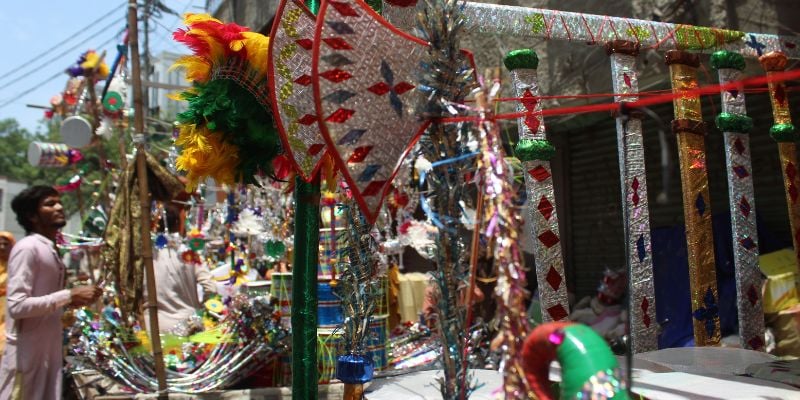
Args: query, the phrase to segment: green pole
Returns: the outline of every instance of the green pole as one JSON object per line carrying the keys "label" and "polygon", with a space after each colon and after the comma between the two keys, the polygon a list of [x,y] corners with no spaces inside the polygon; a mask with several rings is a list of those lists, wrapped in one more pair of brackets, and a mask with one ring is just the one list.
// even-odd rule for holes
{"label": "green pole", "polygon": [[299,177],[296,178],[295,191],[294,260],[292,274],[292,313],[291,317],[292,335],[292,398],[299,400],[316,400],[318,396],[317,384],[318,380],[317,352],[317,275],[319,246],[320,190],[319,175],[309,184]]}

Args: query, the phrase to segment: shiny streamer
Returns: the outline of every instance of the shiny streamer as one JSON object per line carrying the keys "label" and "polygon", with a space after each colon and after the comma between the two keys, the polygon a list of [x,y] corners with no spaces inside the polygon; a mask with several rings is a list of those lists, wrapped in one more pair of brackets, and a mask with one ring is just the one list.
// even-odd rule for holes
{"label": "shiny streamer", "polygon": [[[750,147],[748,131],[723,131],[724,138],[730,210],[731,214],[733,250],[737,292],[737,303],[740,343],[743,348],[755,350],[764,350],[764,319],[761,295],[762,280],[758,262],[758,242]],[[742,88],[721,91],[722,112],[746,118],[745,94]],[[734,68],[718,68],[719,84],[727,84],[741,80],[743,76],[741,70]]]}
{"label": "shiny streamer", "polygon": [[[791,132],[792,140],[783,139],[778,142],[780,160],[789,215],[790,226],[796,258],[800,267],[800,202],[798,198],[800,187],[800,176],[798,176],[797,161],[796,132]],[[786,91],[784,82],[769,82],[769,88],[775,125],[772,129],[773,138],[777,138],[774,133],[775,129],[781,126],[789,126],[793,130],[787,92]],[[785,54],[775,52],[763,56],[760,60],[766,70],[768,76],[784,70],[788,59]]]}
{"label": "shiny streamer", "polygon": [[[482,175],[486,201],[485,215],[487,220],[483,224],[486,228],[485,236],[497,239],[493,256],[499,271],[495,293],[499,299],[496,317],[500,324],[499,331],[504,351],[501,366],[505,399],[529,399],[529,389],[523,368],[522,347],[529,330],[525,303],[528,296],[525,270],[522,259],[517,228],[522,226],[523,218],[512,204],[515,196],[510,183],[513,178],[509,177],[498,124],[490,120],[483,120],[478,123],[481,153],[477,164]],[[490,114],[494,96],[499,90],[500,85],[497,81],[492,88],[479,94],[478,102],[481,117]]]}
{"label": "shiny streamer", "polygon": [[[465,27],[468,31],[501,36],[511,36],[563,40],[577,43],[602,46],[609,40],[623,40],[638,43],[642,46],[663,51],[678,49],[705,52],[710,52],[722,49],[737,52],[746,57],[755,58],[769,51],[780,50],[792,58],[800,58],[800,37],[745,32],[697,26],[552,10],[469,2],[464,5]],[[407,17],[415,8],[395,5],[390,3],[409,3],[413,2],[386,1],[384,5],[384,15],[403,29],[413,28],[413,19]]]}
{"label": "shiny streamer", "polygon": [[[533,224],[531,232],[534,238],[534,253],[536,264],[536,271],[542,314],[544,322],[565,320],[569,314],[569,307],[559,229],[550,162],[546,160],[524,161],[525,180],[528,193],[527,198],[528,208]],[[520,139],[545,140],[545,128],[543,118],[540,114],[542,109],[541,103],[537,100],[540,92],[536,69],[513,69],[511,73],[515,96],[523,99],[517,107],[517,111],[529,113],[518,121]]]}
{"label": "shiny streamer", "polygon": [[[649,210],[641,116],[637,114],[621,111],[616,119],[617,138],[619,159],[623,208],[623,222],[626,226],[626,250],[629,272],[629,310],[631,321],[631,347],[634,354],[658,349],[658,326],[655,313],[655,302],[649,215]],[[610,55],[614,93],[631,94],[638,94],[638,74],[636,68],[636,51],[625,53],[614,49],[611,42]],[[615,102],[630,102],[638,100],[638,96],[617,96]],[[633,43],[623,44],[637,50]]]}
{"label": "shiny streamer", "polygon": [[[702,124],[699,96],[683,93],[697,87],[696,68],[697,57],[681,51],[672,51],[666,54],[670,66],[672,89],[677,96],[674,101],[674,115],[673,128],[678,144],[688,256],[688,261],[695,344],[699,346],[714,346],[720,343],[720,332],[716,278],[710,200],[706,162],[704,131]],[[687,57],[695,66],[682,63]]]}

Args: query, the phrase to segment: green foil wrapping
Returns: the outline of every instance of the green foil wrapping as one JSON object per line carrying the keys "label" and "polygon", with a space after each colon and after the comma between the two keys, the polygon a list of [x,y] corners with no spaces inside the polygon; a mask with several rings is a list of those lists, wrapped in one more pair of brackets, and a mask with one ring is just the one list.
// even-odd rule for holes
{"label": "green foil wrapping", "polygon": [[317,15],[319,11],[321,2],[320,0],[305,0],[305,4],[314,15]]}
{"label": "green foil wrapping", "polygon": [[548,140],[534,139],[521,139],[516,146],[515,151],[516,157],[522,161],[533,161],[537,160],[548,161],[555,155],[556,149]]}
{"label": "green foil wrapping", "polygon": [[712,54],[710,60],[711,66],[715,69],[730,68],[743,71],[746,65],[743,56],[738,53],[725,50],[720,50]]}
{"label": "green foil wrapping", "polygon": [[795,142],[799,139],[793,124],[787,124],[776,124],[771,127],[770,132],[770,136],[777,142]]}
{"label": "green foil wrapping", "polygon": [[508,52],[504,59],[504,66],[511,71],[518,69],[537,69],[539,60],[537,55],[532,49],[518,49]]}
{"label": "green foil wrapping", "polygon": [[716,117],[716,126],[720,131],[725,132],[747,133],[752,129],[753,125],[752,118],[744,115],[722,112]]}
{"label": "green foil wrapping", "polygon": [[319,245],[320,187],[318,174],[316,179],[309,184],[297,176],[295,186],[295,213],[294,258],[292,277],[292,313],[291,317],[292,335],[292,398],[298,400],[313,400],[318,398],[317,384],[318,380],[317,353],[317,276]]}

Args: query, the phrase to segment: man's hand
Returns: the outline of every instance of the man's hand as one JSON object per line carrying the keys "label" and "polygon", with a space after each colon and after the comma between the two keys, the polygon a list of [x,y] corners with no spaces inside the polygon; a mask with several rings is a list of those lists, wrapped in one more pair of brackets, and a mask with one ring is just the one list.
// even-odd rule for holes
{"label": "man's hand", "polygon": [[71,301],[70,305],[74,307],[80,307],[92,304],[95,300],[101,296],[103,291],[99,287],[95,286],[88,285],[86,286],[81,286],[71,289]]}

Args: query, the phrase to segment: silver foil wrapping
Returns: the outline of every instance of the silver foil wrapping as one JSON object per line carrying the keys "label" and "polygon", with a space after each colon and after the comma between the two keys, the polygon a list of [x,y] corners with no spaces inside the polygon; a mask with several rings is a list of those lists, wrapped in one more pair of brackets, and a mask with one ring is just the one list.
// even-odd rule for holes
{"label": "silver foil wrapping", "polygon": [[[733,250],[737,292],[737,303],[740,341],[743,348],[764,351],[764,318],[761,294],[762,280],[758,260],[758,243],[755,206],[749,138],[748,133],[732,132],[724,132],[729,199],[731,214]],[[744,88],[737,90],[721,90],[722,112],[746,116]],[[718,70],[720,85],[742,80],[742,72],[735,69],[722,68]]]}
{"label": "silver foil wrapping", "polygon": [[[620,114],[616,119],[622,198],[623,221],[627,232],[626,253],[629,269],[629,310],[631,321],[631,345],[634,354],[658,349],[658,325],[656,319],[655,297],[652,264],[652,253],[650,231],[648,197],[641,119]],[[615,53],[610,55],[613,87],[614,93],[627,94],[638,94],[638,78],[636,68],[636,58],[631,55]],[[635,102],[639,96],[615,96],[615,102]]]}
{"label": "silver foil wrapping", "polygon": [[718,50],[726,50],[738,52],[744,56],[753,58],[774,50],[781,50],[790,58],[800,58],[800,38],[795,37],[743,32],[643,20],[542,9],[467,2],[465,6],[466,29],[473,31],[490,33],[502,36],[516,36],[570,41],[578,43],[603,46],[608,40],[625,40],[640,43],[643,48],[652,48],[663,51],[675,49],[711,52]]}
{"label": "silver foil wrapping", "polygon": [[[643,48],[652,48],[663,51],[675,49],[709,52],[720,50],[736,51],[746,57],[754,58],[775,50],[783,51],[789,58],[800,58],[800,37],[735,31],[643,20],[544,9],[466,2],[464,12],[467,30],[498,35],[572,41],[584,45],[603,45],[610,40],[625,40],[640,43]],[[414,25],[414,7],[397,7],[384,2],[384,15],[397,26],[410,32]]]}
{"label": "silver foil wrapping", "polygon": [[[569,308],[558,220],[550,162],[539,160],[524,162],[528,209],[533,226],[527,229],[533,237],[537,279],[543,320],[547,322],[552,321],[566,320],[569,313]],[[516,106],[518,111],[528,113],[525,117],[518,118],[519,139],[546,140],[544,120],[541,115],[542,107],[538,99],[540,93],[536,71],[531,69],[518,69],[511,71],[512,81],[516,97],[524,99]],[[530,129],[529,125],[534,127],[535,131]]]}

